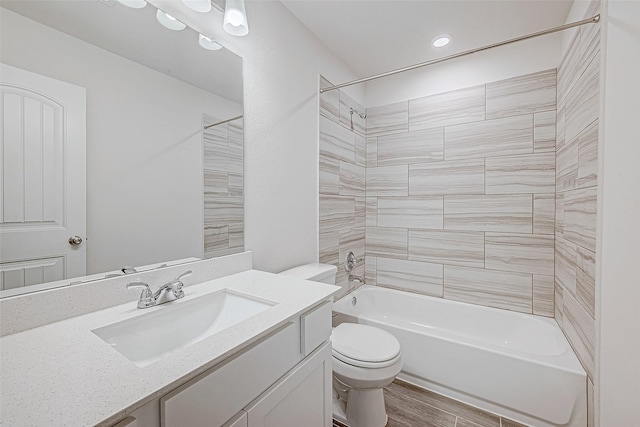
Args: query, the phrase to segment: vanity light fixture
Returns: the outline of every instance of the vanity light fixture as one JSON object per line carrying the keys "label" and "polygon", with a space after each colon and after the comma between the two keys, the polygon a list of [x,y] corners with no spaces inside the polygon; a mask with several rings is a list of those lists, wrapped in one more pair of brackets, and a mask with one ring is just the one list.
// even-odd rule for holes
{"label": "vanity light fixture", "polygon": [[124,5],[132,8],[139,9],[144,8],[147,4],[148,3],[144,0],[118,0],[118,2]]}
{"label": "vanity light fixture", "polygon": [[447,34],[443,34],[436,36],[432,41],[432,45],[437,48],[443,47],[450,43],[450,42],[453,38],[451,35]]}
{"label": "vanity light fixture", "polygon": [[222,46],[214,40],[208,37],[201,34],[199,34],[199,43],[202,48],[209,50],[218,50],[222,49]]}
{"label": "vanity light fixture", "polygon": [[167,28],[171,30],[178,31],[182,30],[187,27],[185,24],[177,20],[177,19],[163,11],[158,9],[156,15],[158,22]]}
{"label": "vanity light fixture", "polygon": [[202,13],[206,13],[210,11],[212,6],[210,0],[182,0],[182,3],[192,10]]}
{"label": "vanity light fixture", "polygon": [[228,33],[235,36],[242,36],[247,35],[249,31],[245,7],[244,0],[226,0],[226,1],[223,25],[223,29]]}

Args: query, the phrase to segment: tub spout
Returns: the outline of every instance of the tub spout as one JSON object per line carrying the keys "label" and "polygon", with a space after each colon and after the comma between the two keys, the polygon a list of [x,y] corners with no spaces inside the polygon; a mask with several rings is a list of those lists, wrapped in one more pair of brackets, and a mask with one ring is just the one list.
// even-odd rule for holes
{"label": "tub spout", "polygon": [[361,283],[361,284],[365,284],[365,280],[364,277],[351,274],[348,276],[348,280],[349,282],[353,281],[357,281]]}

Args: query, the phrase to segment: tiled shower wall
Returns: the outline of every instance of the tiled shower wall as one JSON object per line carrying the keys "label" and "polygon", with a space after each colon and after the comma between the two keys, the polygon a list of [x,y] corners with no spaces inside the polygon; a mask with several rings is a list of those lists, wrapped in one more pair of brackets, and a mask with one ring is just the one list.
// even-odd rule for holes
{"label": "tiled shower wall", "polygon": [[[351,114],[350,107],[364,114],[365,109],[341,91],[330,91],[320,95],[319,188],[319,246],[320,262],[338,266],[337,284],[343,288],[341,295],[360,283],[348,282],[348,274],[345,270],[345,257],[352,250],[358,259],[355,270],[351,273],[364,276],[365,231],[365,120],[359,117],[357,113]],[[321,87],[330,86],[329,82],[321,77]]]}
{"label": "tiled shower wall", "polygon": [[[203,133],[204,206],[204,257],[210,257],[221,256],[244,251],[243,156],[243,118],[234,121],[205,129]],[[220,119],[205,115],[203,119],[204,124],[217,123]]]}
{"label": "tiled shower wall", "polygon": [[[556,157],[557,170],[556,177],[557,201],[556,205],[555,248],[555,317],[585,368],[592,383],[595,366],[595,271],[598,153],[598,132],[600,97],[600,25],[585,25],[578,30],[558,71],[558,101]],[[592,2],[584,18],[599,14],[600,2]]]}
{"label": "tiled shower wall", "polygon": [[556,73],[556,69],[370,109],[367,113],[366,166],[366,277],[369,283],[455,300],[546,316],[554,316],[554,231],[555,175]]}

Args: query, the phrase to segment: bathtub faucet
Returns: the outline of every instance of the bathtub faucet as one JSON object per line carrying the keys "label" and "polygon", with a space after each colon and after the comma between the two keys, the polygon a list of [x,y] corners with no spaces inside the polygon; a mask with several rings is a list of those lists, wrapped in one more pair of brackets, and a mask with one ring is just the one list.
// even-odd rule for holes
{"label": "bathtub faucet", "polygon": [[348,276],[348,280],[349,282],[353,281],[357,281],[361,283],[361,284],[365,284],[365,280],[364,277],[351,274]]}

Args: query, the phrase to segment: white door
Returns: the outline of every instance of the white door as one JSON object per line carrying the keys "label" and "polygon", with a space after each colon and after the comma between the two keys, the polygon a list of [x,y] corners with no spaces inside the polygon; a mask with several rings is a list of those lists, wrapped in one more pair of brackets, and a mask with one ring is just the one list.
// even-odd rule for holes
{"label": "white door", "polygon": [[0,118],[1,157],[0,162],[0,290],[10,289],[78,276],[86,275],[86,145],[86,90],[80,87],[0,63]]}

